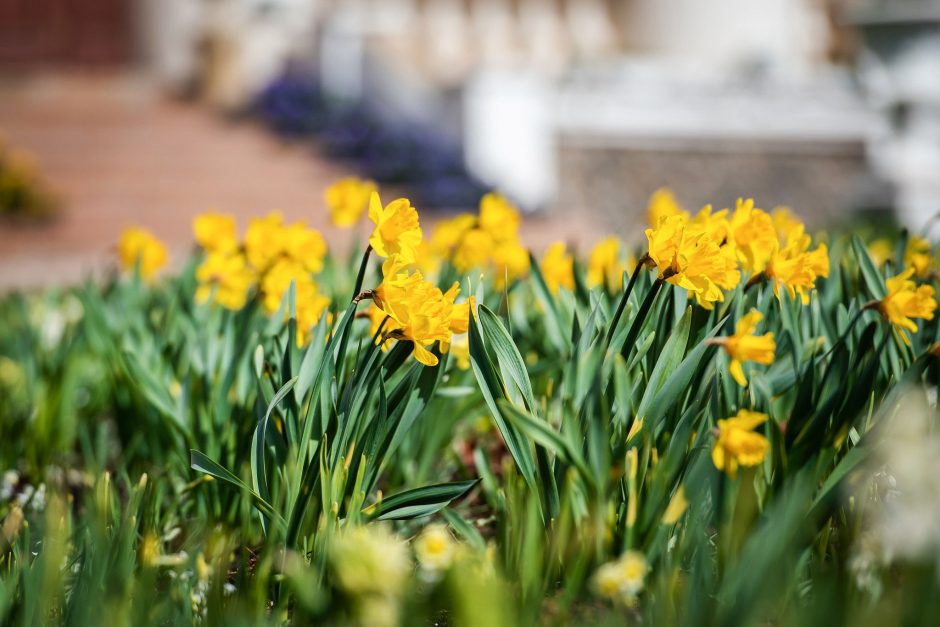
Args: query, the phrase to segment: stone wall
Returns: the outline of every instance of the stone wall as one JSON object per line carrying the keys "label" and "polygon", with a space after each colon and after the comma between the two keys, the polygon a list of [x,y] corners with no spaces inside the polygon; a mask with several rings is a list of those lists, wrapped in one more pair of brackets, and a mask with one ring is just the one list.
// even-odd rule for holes
{"label": "stone wall", "polygon": [[759,206],[768,209],[785,204],[803,217],[810,227],[820,227],[840,218],[845,218],[868,181],[863,144],[854,142],[824,144],[818,143],[776,144],[767,142],[675,143],[598,144],[562,137],[558,149],[560,191],[555,211],[571,213],[579,221],[587,221],[597,233],[613,231],[632,241],[641,241],[647,224],[646,211],[648,196],[660,186],[671,187],[680,201],[688,210],[697,211],[703,204],[712,203],[716,209],[733,206],[737,196],[753,197]]}

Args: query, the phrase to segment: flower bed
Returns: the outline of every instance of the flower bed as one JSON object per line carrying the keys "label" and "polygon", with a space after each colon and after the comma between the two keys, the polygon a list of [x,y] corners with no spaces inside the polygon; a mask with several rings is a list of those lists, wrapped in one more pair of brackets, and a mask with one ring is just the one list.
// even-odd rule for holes
{"label": "flower bed", "polygon": [[59,623],[108,624],[581,624],[805,624],[831,616],[898,621],[914,612],[931,625],[937,612],[937,437],[935,431],[938,339],[933,248],[919,237],[867,243],[849,231],[811,237],[789,210],[765,212],[746,200],[727,210],[686,213],[665,190],[653,195],[645,246],[633,251],[611,237],[581,257],[559,242],[537,259],[520,244],[520,215],[503,197],[486,195],[475,213],[454,217],[426,234],[409,199],[383,200],[369,181],[345,180],[328,190],[324,198],[337,225],[352,226],[366,213],[374,230],[349,259],[332,254],[319,232],[272,214],[240,227],[225,214],[204,214],[193,221],[197,250],[178,276],[164,276],[163,244],[141,229],[128,230],[117,247],[123,273],[107,284],[0,300],[0,416],[3,458],[0,613],[5,624]]}

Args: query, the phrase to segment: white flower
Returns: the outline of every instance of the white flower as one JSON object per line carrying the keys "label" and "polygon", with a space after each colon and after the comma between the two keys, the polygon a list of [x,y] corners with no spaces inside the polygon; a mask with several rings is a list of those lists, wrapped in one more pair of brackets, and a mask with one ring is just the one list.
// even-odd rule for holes
{"label": "white flower", "polygon": [[866,485],[866,493],[858,496],[869,539],[865,550],[883,564],[889,564],[897,559],[922,561],[926,559],[936,561],[940,556],[940,437],[932,427],[933,417],[923,394],[912,390],[905,395],[894,409],[893,415],[884,415],[873,461],[869,465],[869,479]]}
{"label": "white flower", "polygon": [[630,605],[634,603],[638,594],[644,589],[645,579],[649,569],[648,563],[644,555],[637,551],[627,551],[618,559],[601,565],[595,573],[593,580],[595,591],[602,597]]}
{"label": "white flower", "polygon": [[0,500],[6,501],[12,497],[14,489],[19,482],[19,473],[15,470],[8,470],[3,474],[2,481],[0,481]]}
{"label": "white flower", "polygon": [[432,524],[425,528],[423,532],[415,539],[413,546],[417,560],[423,569],[435,573],[447,570],[452,563],[456,549],[456,544],[444,525]]}
{"label": "white flower", "polygon": [[379,524],[345,529],[337,534],[330,547],[329,561],[339,587],[349,594],[366,594],[370,593],[395,595],[400,591],[411,569],[410,560],[405,546],[399,538]]}

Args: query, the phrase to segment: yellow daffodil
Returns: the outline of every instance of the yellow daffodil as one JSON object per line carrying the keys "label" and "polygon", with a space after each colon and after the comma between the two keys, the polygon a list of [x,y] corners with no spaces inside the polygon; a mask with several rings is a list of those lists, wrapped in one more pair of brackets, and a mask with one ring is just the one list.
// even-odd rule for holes
{"label": "yellow daffodil", "polygon": [[320,233],[301,222],[285,225],[281,213],[274,212],[263,218],[251,220],[245,234],[245,249],[248,260],[257,271],[263,272],[284,257],[300,263],[310,272],[320,272],[327,249],[325,241]]}
{"label": "yellow daffodil", "polygon": [[733,417],[726,419],[718,420],[717,431],[717,436],[712,447],[712,459],[715,466],[732,478],[736,476],[738,467],[743,466],[747,467],[759,465],[764,459],[769,449],[769,443],[766,437],[754,430],[768,420],[768,415],[743,409]]}
{"label": "yellow daffodil", "polygon": [[774,292],[779,298],[779,287],[784,285],[793,299],[798,294],[803,304],[809,303],[809,291],[814,289],[817,277],[829,277],[829,261],[828,250],[825,244],[821,244],[813,251],[808,250],[811,242],[810,236],[804,233],[801,225],[792,229],[784,248],[774,247],[764,272],[773,283]]}
{"label": "yellow daffodil", "polygon": [[518,239],[518,231],[521,218],[518,210],[504,198],[496,194],[487,194],[481,199],[479,215],[462,214],[440,222],[435,227],[430,240],[430,248],[433,254],[443,259],[448,259],[460,273],[466,273],[474,269],[489,271],[494,278],[497,288],[501,288],[506,278],[512,280],[528,274],[530,263],[528,252]]}
{"label": "yellow daffodil", "polygon": [[445,259],[450,259],[460,244],[466,232],[475,227],[478,218],[472,214],[464,213],[451,218],[442,220],[435,225],[429,243],[433,253]]}
{"label": "yellow daffodil", "polygon": [[330,212],[332,223],[336,226],[344,228],[350,227],[357,223],[370,202],[372,193],[377,191],[377,186],[373,181],[360,179],[355,177],[348,177],[338,181],[327,188],[324,194],[324,200]]}
{"label": "yellow daffodil", "polygon": [[769,332],[759,336],[755,334],[758,323],[763,319],[763,313],[753,310],[737,321],[734,334],[727,337],[716,338],[711,342],[723,347],[731,359],[729,370],[732,376],[739,385],[746,386],[747,382],[742,365],[746,361],[750,361],[765,365],[771,364],[774,359],[776,347],[773,333]]}
{"label": "yellow daffodil", "polygon": [[506,279],[511,281],[527,275],[530,269],[530,257],[528,251],[520,242],[515,240],[502,243],[493,251],[493,263],[495,275],[495,281],[497,288],[502,288]]}
{"label": "yellow daffodil", "polygon": [[714,302],[724,300],[722,289],[732,289],[740,280],[740,273],[737,269],[733,251],[729,246],[722,247],[701,229],[690,226],[688,219],[682,215],[674,215],[662,219],[658,228],[646,230],[649,247],[648,257],[659,270],[660,278],[689,291],[703,307],[710,308]]}
{"label": "yellow daffodil", "polygon": [[649,223],[652,228],[657,228],[662,220],[668,217],[679,215],[689,216],[678,202],[670,189],[666,188],[659,188],[650,197],[647,210]]}
{"label": "yellow daffodil", "polygon": [[300,262],[287,258],[281,258],[267,269],[260,282],[262,297],[262,303],[268,314],[276,312],[280,307],[284,296],[289,288],[292,280],[297,287],[302,283],[307,283],[312,281],[310,274]]}
{"label": "yellow daffodil", "polygon": [[[295,307],[298,335],[298,344],[302,346],[307,343],[307,336],[310,328],[316,324],[330,303],[330,299],[321,292],[306,266],[298,260],[282,257],[270,267],[261,280],[262,305],[269,314],[276,312],[280,307],[285,295],[293,281],[295,288]],[[284,311],[285,318],[291,313]]]}
{"label": "yellow daffodil", "polygon": [[480,202],[479,212],[479,224],[480,228],[504,240],[515,236],[518,232],[521,220],[518,210],[501,195],[490,193],[483,196]]}
{"label": "yellow daffodil", "polygon": [[573,256],[567,253],[563,242],[555,242],[548,249],[542,260],[541,270],[546,283],[549,289],[553,294],[557,294],[561,286],[570,291],[574,289]]}
{"label": "yellow daffodil", "polygon": [[426,276],[432,276],[437,274],[441,267],[442,257],[434,253],[433,249],[428,241],[422,241],[416,249],[416,258],[413,265]]}
{"label": "yellow daffodil", "polygon": [[[388,317],[383,332],[382,342],[392,339],[407,340],[413,342],[415,358],[421,363],[430,366],[438,365],[438,358],[426,348],[436,341],[440,343],[441,351],[447,352],[453,334],[467,332],[469,304],[456,305],[455,301],[460,289],[456,282],[446,293],[424,279],[420,272],[404,270],[404,261],[397,257],[390,257],[383,266],[384,281],[374,292],[373,298],[376,306]],[[373,324],[377,327],[380,314],[372,314]]]}
{"label": "yellow daffodil", "polygon": [[730,218],[730,239],[733,243],[739,259],[746,274],[751,277],[764,271],[778,242],[777,232],[771,216],[762,210],[755,207],[752,199],[739,199],[735,209]]}
{"label": "yellow daffodil", "polygon": [[252,266],[259,271],[263,271],[282,253],[282,232],[284,227],[282,214],[278,212],[273,212],[262,218],[255,218],[250,221],[246,230],[244,243],[247,259]]}
{"label": "yellow daffodil", "polygon": [[417,249],[423,239],[417,211],[406,198],[395,199],[384,208],[377,192],[373,192],[370,197],[369,218],[376,226],[369,240],[371,246],[379,256],[387,258],[397,254],[404,263],[413,263],[417,255]]}
{"label": "yellow daffodil", "polygon": [[868,253],[877,267],[883,266],[894,254],[894,247],[888,239],[880,238],[869,243],[868,248]]}
{"label": "yellow daffodil", "polygon": [[725,209],[714,213],[711,205],[706,205],[689,221],[692,228],[697,229],[705,233],[715,242],[722,246],[726,245],[731,229],[731,223],[729,217],[729,211]]}
{"label": "yellow daffodil", "polygon": [[615,290],[621,286],[624,272],[633,270],[628,265],[622,262],[620,258],[621,243],[617,237],[611,236],[597,243],[590,254],[587,273],[587,282],[589,287],[601,286],[608,290]]}
{"label": "yellow daffodil", "polygon": [[167,263],[168,259],[167,251],[163,243],[148,231],[137,227],[131,227],[124,230],[121,235],[117,246],[118,256],[122,267],[127,271],[133,271],[135,267],[139,267],[140,276],[144,279],[150,279]]}
{"label": "yellow daffodil", "polygon": [[206,302],[212,294],[214,301],[229,310],[238,310],[244,307],[249,292],[257,281],[257,275],[249,265],[245,256],[240,253],[216,252],[209,252],[196,271],[196,277],[199,282],[199,286],[196,293],[196,301],[201,302]]}
{"label": "yellow daffodil", "polygon": [[908,268],[901,274],[886,280],[886,285],[888,293],[878,304],[878,308],[885,317],[899,332],[902,339],[906,344],[911,345],[907,332],[915,333],[919,329],[913,319],[919,319],[932,320],[937,304],[934,288],[928,285],[917,286],[911,278],[915,272],[915,268]]}
{"label": "yellow daffodil", "polygon": [[493,237],[489,232],[479,228],[471,228],[464,232],[460,240],[459,246],[454,249],[452,259],[455,269],[464,274],[472,269],[484,268],[489,262],[498,245]]}
{"label": "yellow daffodil", "polygon": [[330,303],[330,299],[320,291],[314,280],[297,283],[296,292],[297,345],[301,347],[306,345],[310,339],[310,331],[320,320]]}
{"label": "yellow daffodil", "polygon": [[618,559],[601,565],[595,573],[593,579],[593,586],[598,595],[609,600],[627,605],[635,603],[637,595],[643,590],[646,576],[649,570],[649,565],[644,555],[637,551],[627,551]]}
{"label": "yellow daffodil", "polygon": [[469,340],[468,335],[464,334],[452,341],[450,348],[450,353],[456,361],[457,367],[461,370],[468,370],[471,366],[469,346]]}
{"label": "yellow daffodil", "polygon": [[239,246],[236,220],[232,215],[208,212],[196,216],[193,221],[193,230],[196,241],[204,250],[212,252],[222,252],[229,253],[235,251]]}
{"label": "yellow daffodil", "polygon": [[297,222],[283,228],[280,233],[281,247],[282,254],[299,263],[309,272],[316,273],[321,272],[327,251],[327,245],[319,231],[308,227],[303,222]]}
{"label": "yellow daffodil", "polygon": [[931,254],[931,245],[930,241],[917,235],[909,237],[904,255],[904,262],[905,266],[914,269],[916,276],[921,277],[925,277],[929,274],[933,261]]}
{"label": "yellow daffodil", "polygon": [[779,239],[786,241],[795,230],[804,228],[802,221],[797,217],[789,207],[783,206],[779,206],[774,208],[771,214],[773,223],[778,235]]}

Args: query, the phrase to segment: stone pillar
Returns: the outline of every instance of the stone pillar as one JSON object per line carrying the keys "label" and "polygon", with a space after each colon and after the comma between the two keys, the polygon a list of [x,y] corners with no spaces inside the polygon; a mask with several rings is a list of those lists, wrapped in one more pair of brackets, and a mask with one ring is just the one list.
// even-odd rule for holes
{"label": "stone pillar", "polygon": [[692,62],[725,70],[754,64],[769,65],[795,71],[805,70],[825,55],[827,31],[824,12],[816,0],[665,0],[634,0],[625,4],[624,17],[628,48],[686,62]]}

